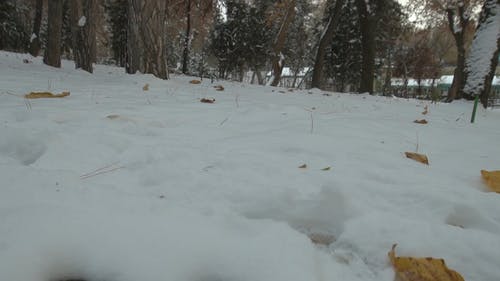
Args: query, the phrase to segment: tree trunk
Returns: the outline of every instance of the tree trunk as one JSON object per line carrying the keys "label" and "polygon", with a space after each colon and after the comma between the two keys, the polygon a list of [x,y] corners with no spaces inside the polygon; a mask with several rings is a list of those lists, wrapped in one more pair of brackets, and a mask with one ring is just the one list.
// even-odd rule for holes
{"label": "tree trunk", "polygon": [[326,49],[331,43],[334,37],[336,28],[338,24],[343,4],[344,6],[344,0],[337,0],[335,4],[334,11],[330,18],[326,29],[322,35],[320,39],[317,51],[314,65],[313,70],[311,86],[313,88],[322,88],[322,76],[323,72],[324,58],[326,54]]}
{"label": "tree trunk", "polygon": [[260,70],[258,69],[257,68],[256,72],[258,80],[259,85],[264,85],[264,77],[263,79],[262,74]]}
{"label": "tree trunk", "polygon": [[482,104],[484,108],[487,108],[490,94],[492,91],[492,85],[493,79],[495,75],[496,68],[498,65],[498,59],[500,52],[500,35],[497,40],[497,47],[496,51],[495,51],[490,63],[490,70],[488,74],[485,78],[484,85],[484,89],[479,93],[480,97],[481,104]]}
{"label": "tree trunk", "polygon": [[140,45],[139,34],[139,24],[141,24],[139,14],[140,16],[140,11],[138,11],[134,8],[136,7],[140,8],[140,5],[137,5],[137,0],[128,0],[128,14],[127,37],[127,55],[126,72],[130,74],[134,74],[139,70],[141,62],[141,58],[142,54],[141,52],[142,46]]}
{"label": "tree trunk", "polygon": [[51,66],[59,68],[61,67],[61,43],[62,31],[63,9],[63,0],[49,0],[48,3],[48,19],[47,40],[47,44],[44,55],[44,63]]}
{"label": "tree trunk", "polygon": [[139,0],[128,0],[129,14],[127,52],[128,56],[127,73],[135,73],[139,71],[143,73],[150,73],[161,79],[168,79],[167,59],[166,48],[166,10],[168,1],[158,0],[143,1]]}
{"label": "tree trunk", "polygon": [[93,65],[96,49],[96,37],[95,14],[96,7],[97,5],[96,0],[72,0],[70,6],[71,24],[71,28],[73,48],[73,53],[76,69],[80,68],[91,73],[93,72]]}
{"label": "tree trunk", "polygon": [[373,94],[373,89],[375,69],[375,35],[376,19],[368,5],[367,0],[357,0],[357,5],[359,13],[362,50],[362,65],[359,92],[362,93],[368,93]]}
{"label": "tree trunk", "polygon": [[392,73],[392,56],[390,52],[388,52],[387,57],[386,56],[387,62],[386,71],[384,83],[382,92],[384,96],[389,96],[390,94],[391,87]]}
{"label": "tree trunk", "polygon": [[479,95],[482,105],[486,108],[488,104],[488,100],[491,89],[493,79],[498,62],[498,56],[500,52],[500,31],[498,27],[500,20],[500,0],[486,0],[483,6],[479,22],[472,44],[467,63],[466,80],[464,88],[464,93],[471,96],[475,96]]}
{"label": "tree trunk", "polygon": [[31,55],[35,57],[39,55],[40,51],[40,31],[42,19],[43,5],[43,0],[36,0],[35,11],[35,16],[34,18],[32,36],[30,42],[30,49],[29,51]]}
{"label": "tree trunk", "polygon": [[182,73],[186,74],[188,73],[189,55],[190,42],[191,32],[191,0],[186,0],[186,29],[185,33],[183,54],[182,69]]}
{"label": "tree trunk", "polygon": [[288,32],[289,25],[291,24],[295,15],[296,0],[289,0],[287,4],[287,10],[275,41],[274,43],[273,50],[274,55],[272,64],[273,68],[273,81],[271,82],[271,86],[278,86],[279,82],[280,82],[282,70],[284,66],[284,60],[282,52],[281,52],[284,46]]}
{"label": "tree trunk", "polygon": [[451,8],[447,9],[448,26],[453,35],[455,43],[457,50],[457,65],[454,71],[454,77],[452,83],[452,85],[449,90],[448,93],[447,101],[450,102],[456,99],[461,99],[463,96],[463,88],[465,84],[465,41],[464,34],[466,29],[469,22],[465,14],[465,7],[462,5],[457,8],[458,14],[458,21],[459,28],[457,28],[457,24],[455,22],[456,17],[455,13],[455,9]]}

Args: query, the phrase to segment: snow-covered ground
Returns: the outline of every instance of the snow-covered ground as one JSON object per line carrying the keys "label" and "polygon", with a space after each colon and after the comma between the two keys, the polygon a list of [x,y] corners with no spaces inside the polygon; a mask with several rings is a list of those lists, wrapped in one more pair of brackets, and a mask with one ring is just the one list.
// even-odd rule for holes
{"label": "snow-covered ground", "polygon": [[[489,192],[480,177],[480,169],[500,170],[500,110],[480,110],[475,124],[469,124],[472,103],[433,104],[423,101],[335,93],[329,96],[320,91],[298,91],[225,82],[190,84],[192,78],[177,76],[165,82],[148,75],[127,75],[119,68],[98,65],[94,74],[73,69],[73,62],[64,61],[62,70],[51,68],[25,55],[0,52],[0,281],[47,281],[76,276],[93,281],[181,280],[192,281],[245,281],[366,280],[391,281],[395,275],[386,256],[393,243],[398,243],[398,255],[442,257],[468,281],[500,281],[500,195]],[[71,91],[69,98],[26,100],[21,97],[29,91]],[[418,145],[418,152],[427,154],[431,164],[427,166],[403,157],[405,151],[415,151]],[[336,241],[328,246],[311,244],[310,235],[334,236]],[[215,104],[201,103],[200,98],[215,98]],[[414,119],[429,120],[427,125],[414,124]],[[214,91],[214,84],[223,84],[225,91]],[[422,116],[425,104],[429,106],[429,113]],[[144,84],[149,84],[149,91],[143,91]],[[25,58],[33,63],[22,63]]]}

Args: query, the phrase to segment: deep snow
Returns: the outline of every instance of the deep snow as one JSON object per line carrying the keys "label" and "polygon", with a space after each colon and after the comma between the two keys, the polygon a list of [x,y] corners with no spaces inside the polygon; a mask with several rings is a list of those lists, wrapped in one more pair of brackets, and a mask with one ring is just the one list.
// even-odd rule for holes
{"label": "deep snow", "polygon": [[[398,243],[398,255],[442,257],[468,281],[499,281],[500,274],[500,194],[488,192],[480,177],[480,169],[500,169],[500,110],[480,110],[475,124],[468,123],[472,103],[433,104],[423,101],[335,93],[329,96],[319,90],[290,92],[285,89],[206,81],[199,85],[188,84],[191,77],[175,76],[165,82],[148,75],[126,75],[120,68],[97,66],[94,75],[73,69],[73,62],[64,61],[62,70],[51,68],[26,55],[0,52],[0,280],[19,281],[47,281],[65,277],[82,277],[92,281],[181,280],[198,281],[393,280],[394,273],[386,256],[392,244]],[[29,91],[71,91],[71,96],[61,99],[26,100],[21,97]],[[307,236],[311,233],[333,235],[337,240],[328,247],[314,245]],[[416,150],[418,143],[418,151],[429,155],[430,167],[405,158],[403,152]],[[413,120],[424,118],[430,121],[428,125],[413,124]],[[199,98],[215,98],[215,104],[200,103]],[[221,83],[226,91],[218,92],[211,87]],[[425,104],[429,106],[429,114],[422,116]],[[147,82],[150,91],[141,90]],[[307,169],[297,168],[306,163]]]}

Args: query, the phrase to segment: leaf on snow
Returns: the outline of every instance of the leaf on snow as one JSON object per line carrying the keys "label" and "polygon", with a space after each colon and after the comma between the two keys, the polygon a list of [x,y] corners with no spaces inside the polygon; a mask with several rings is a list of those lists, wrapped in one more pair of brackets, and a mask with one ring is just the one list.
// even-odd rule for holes
{"label": "leaf on snow", "polygon": [[142,90],[143,88],[143,91],[148,91],[149,89],[149,84],[147,83],[143,86]]}
{"label": "leaf on snow", "polygon": [[391,250],[388,254],[391,263],[396,273],[396,280],[403,281],[464,281],[463,277],[457,272],[448,268],[443,259],[437,259],[429,257],[423,258],[401,257],[396,257],[395,252],[395,248],[398,244],[394,244]]}
{"label": "leaf on snow", "polygon": [[308,165],[304,164],[298,167],[299,168],[304,169],[308,167],[306,166]]}
{"label": "leaf on snow", "polygon": [[313,243],[319,245],[323,245],[327,246],[331,244],[336,241],[335,237],[334,236],[330,234],[316,233],[311,233],[307,235]]}
{"label": "leaf on snow", "polygon": [[200,100],[200,102],[205,103],[215,103],[215,99],[211,99],[203,98]]}
{"label": "leaf on snow", "polygon": [[112,120],[116,119],[119,119],[120,117],[121,116],[116,114],[112,114],[105,117]]}
{"label": "leaf on snow", "polygon": [[224,87],[221,85],[217,85],[213,87],[216,91],[224,91]]}
{"label": "leaf on snow", "polygon": [[199,80],[192,80],[188,83],[195,84],[201,84],[201,81]]}
{"label": "leaf on snow", "polygon": [[420,119],[422,120],[414,120],[414,123],[421,124],[428,124],[428,121],[424,119]]}
{"label": "leaf on snow", "polygon": [[495,171],[491,171],[481,170],[481,174],[483,179],[490,189],[495,192],[500,193],[500,170]]}
{"label": "leaf on snow", "polygon": [[425,155],[417,153],[409,152],[405,152],[406,157],[416,161],[424,164],[429,165],[428,157]]}
{"label": "leaf on snow", "polygon": [[330,167],[326,167],[320,170],[324,171],[328,171],[332,168]]}
{"label": "leaf on snow", "polygon": [[62,98],[70,95],[70,92],[63,92],[60,94],[54,94],[50,92],[30,92],[30,93],[25,95],[24,97],[28,99],[48,98]]}

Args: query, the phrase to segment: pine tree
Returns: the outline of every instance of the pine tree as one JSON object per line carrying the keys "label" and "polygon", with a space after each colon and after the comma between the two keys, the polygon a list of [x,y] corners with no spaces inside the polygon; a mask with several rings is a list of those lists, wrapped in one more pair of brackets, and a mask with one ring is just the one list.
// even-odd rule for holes
{"label": "pine tree", "polygon": [[283,53],[287,59],[286,64],[291,70],[294,76],[294,78],[291,86],[295,88],[297,81],[297,77],[298,73],[311,64],[313,59],[310,51],[312,47],[310,32],[308,29],[308,20],[312,7],[309,0],[297,0],[296,14],[297,14],[290,26],[290,32],[287,39]]}
{"label": "pine tree", "polygon": [[29,43],[30,38],[28,34],[28,28],[20,21],[21,15],[21,9],[26,8],[21,5],[17,5],[16,1],[10,0],[4,0],[0,2],[0,49],[3,49],[15,51],[23,51],[27,50]]}
{"label": "pine tree", "polygon": [[113,58],[117,64],[122,67],[126,66],[127,56],[127,26],[128,22],[127,9],[127,0],[108,0],[105,4],[105,10],[108,16],[107,19],[110,26],[111,32],[111,49],[113,54]]}
{"label": "pine tree", "polygon": [[354,1],[348,1],[342,8],[338,22],[337,31],[327,51],[325,59],[327,61],[325,71],[327,77],[331,79],[338,91],[351,91],[356,90],[359,84],[361,73],[362,55],[361,36],[358,23],[359,18]]}

